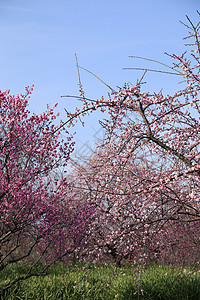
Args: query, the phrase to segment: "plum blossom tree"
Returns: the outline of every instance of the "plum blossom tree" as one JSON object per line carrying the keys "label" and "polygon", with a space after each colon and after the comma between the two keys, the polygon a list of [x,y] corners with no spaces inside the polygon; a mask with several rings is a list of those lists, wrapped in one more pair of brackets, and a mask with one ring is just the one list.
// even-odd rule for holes
{"label": "plum blossom tree", "polygon": [[[74,250],[79,247],[86,227],[85,225],[90,218],[88,214],[87,208],[75,207],[73,200],[65,191],[70,189],[68,184],[64,178],[57,179],[52,173],[60,166],[66,166],[74,146],[74,142],[71,141],[72,137],[68,134],[66,141],[61,137],[61,132],[65,130],[63,125],[54,125],[54,121],[59,114],[55,115],[54,110],[48,107],[46,111],[39,115],[31,114],[27,108],[28,104],[28,99],[33,90],[33,86],[26,88],[26,94],[13,96],[9,94],[9,90],[0,93],[0,197],[0,271],[19,261],[32,263],[28,272],[25,276],[19,277],[2,289],[6,289],[16,282],[38,274],[34,272],[34,266],[41,261],[46,263],[45,268],[40,272],[44,272],[48,266],[56,260],[67,255],[73,254]],[[74,239],[74,243],[70,242]]]}
{"label": "plum blossom tree", "polygon": [[129,257],[141,259],[141,253],[146,259],[154,255],[171,253],[175,255],[174,260],[176,260],[186,244],[188,251],[197,251],[194,260],[199,259],[199,254],[200,190],[200,156],[199,152],[200,138],[200,107],[199,102],[200,80],[200,49],[199,38],[200,22],[195,26],[187,16],[189,22],[187,26],[189,33],[188,39],[195,40],[185,46],[190,46],[190,51],[179,55],[169,55],[173,61],[172,69],[174,73],[182,77],[184,87],[171,95],[165,95],[161,92],[155,93],[144,92],[142,79],[134,85],[126,84],[116,92],[112,89],[111,95],[107,99],[103,97],[98,100],[87,99],[80,84],[80,95],[79,100],[83,105],[82,109],[76,108],[75,114],[67,111],[67,121],[69,128],[80,117],[97,110],[107,113],[109,117],[100,122],[106,132],[106,136],[102,144],[87,164],[75,166],[76,188],[81,199],[88,199],[91,204],[95,206],[99,213],[91,237],[93,241],[93,251],[97,251],[101,255],[110,254],[115,260]]}

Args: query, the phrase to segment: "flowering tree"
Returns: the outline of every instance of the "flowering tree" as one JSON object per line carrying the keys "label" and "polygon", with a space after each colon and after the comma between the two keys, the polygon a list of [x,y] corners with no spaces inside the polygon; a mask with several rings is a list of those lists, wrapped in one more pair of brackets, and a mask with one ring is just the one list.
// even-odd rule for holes
{"label": "flowering tree", "polygon": [[[33,88],[26,87],[26,95],[21,95],[11,96],[8,90],[0,93],[0,197],[0,271],[19,261],[26,262],[28,258],[33,263],[25,276],[18,278],[13,282],[8,284],[7,288],[17,281],[35,275],[39,275],[34,273],[33,266],[43,259],[47,266],[57,259],[74,252],[75,248],[81,245],[81,238],[84,234],[86,220],[81,216],[87,214],[89,220],[88,212],[75,207],[70,195],[65,194],[65,199],[63,199],[64,191],[69,190],[69,185],[64,178],[57,179],[52,172],[60,166],[66,165],[73,150],[74,144],[69,136],[65,142],[61,137],[61,132],[65,129],[61,124],[56,126],[53,122],[56,118],[53,109],[47,107],[48,110],[39,115],[33,114],[31,115],[27,108],[29,98]],[[75,235],[74,229],[79,234],[77,239]],[[76,239],[76,243],[71,243],[72,238]],[[63,205],[63,201],[69,205],[67,207]]]}
{"label": "flowering tree", "polygon": [[[159,253],[168,247],[172,247],[174,253],[184,247],[180,240],[184,235],[184,241],[190,244],[188,248],[199,248],[200,194],[200,156],[199,152],[200,136],[200,110],[199,101],[200,79],[200,53],[199,34],[200,24],[194,25],[188,17],[189,25],[186,25],[189,31],[189,38],[193,38],[194,42],[190,44],[190,55],[186,52],[181,55],[170,55],[173,60],[173,66],[169,67],[174,73],[183,77],[184,87],[172,95],[165,95],[161,92],[152,94],[142,91],[143,86],[141,80],[134,86],[126,84],[116,92],[112,89],[111,96],[106,99],[102,98],[98,100],[87,99],[82,90],[79,99],[83,104],[82,109],[77,108],[74,114],[67,112],[69,126],[74,124],[77,118],[95,110],[106,111],[110,116],[101,123],[106,131],[106,137],[101,145],[87,165],[75,167],[78,179],[76,189],[80,191],[85,190],[87,197],[99,210],[97,225],[93,232],[93,241],[97,250],[109,253],[115,258],[120,257],[125,258],[129,255],[136,257],[136,253],[141,254],[145,257],[149,257],[153,253]],[[164,239],[167,234],[168,239]]]}

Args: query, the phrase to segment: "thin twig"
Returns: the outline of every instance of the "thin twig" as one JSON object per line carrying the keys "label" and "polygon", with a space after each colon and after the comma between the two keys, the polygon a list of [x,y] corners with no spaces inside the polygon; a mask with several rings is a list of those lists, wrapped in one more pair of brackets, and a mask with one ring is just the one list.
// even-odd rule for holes
{"label": "thin twig", "polygon": [[75,52],[76,64],[77,69],[79,84],[78,82],[79,88],[79,90],[81,97],[82,95],[84,100],[85,94],[83,90],[83,87],[81,82],[79,68],[78,61],[76,53]]}
{"label": "thin twig", "polygon": [[132,70],[141,70],[146,71],[157,72],[169,74],[174,75],[180,75],[178,76],[182,75],[182,73],[178,74],[177,73],[164,71],[151,69],[143,68],[139,68],[129,67],[127,68],[123,68],[123,70],[129,70],[127,69]]}
{"label": "thin twig", "polygon": [[196,29],[189,17],[186,15],[186,17],[189,22],[192,26],[192,27],[195,32]]}
{"label": "thin twig", "polygon": [[64,98],[64,97],[67,98],[72,98],[81,99],[93,102],[98,102],[98,100],[88,98],[84,97],[77,96],[73,95],[64,95],[59,97]]}
{"label": "thin twig", "polygon": [[140,85],[142,81],[147,72],[147,69],[146,69],[143,74],[140,80],[139,79],[139,83]]}
{"label": "thin twig", "polygon": [[80,76],[79,68],[78,63],[78,61],[76,53],[75,54],[76,64],[78,76],[79,84],[80,87],[82,87]]}
{"label": "thin twig", "polygon": [[141,57],[139,56],[128,56],[131,58],[136,58],[145,60],[155,62],[164,66],[168,68],[176,71],[182,75],[182,73],[180,71],[173,68],[164,63],[161,62],[153,59]]}
{"label": "thin twig", "polygon": [[96,75],[90,71],[80,66],[78,67],[86,71],[91,74],[95,77],[110,89],[113,93],[117,93],[114,89],[107,84],[101,79]]}

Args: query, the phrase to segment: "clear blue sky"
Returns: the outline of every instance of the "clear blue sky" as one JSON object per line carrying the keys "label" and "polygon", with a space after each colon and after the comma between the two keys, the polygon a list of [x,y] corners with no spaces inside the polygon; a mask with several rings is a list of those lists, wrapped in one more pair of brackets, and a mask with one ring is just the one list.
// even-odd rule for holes
{"label": "clear blue sky", "polygon": [[[186,13],[195,24],[198,20],[196,9],[200,10],[200,4],[198,0],[170,0],[166,1],[158,0],[151,1],[117,0],[37,0],[32,1],[22,0],[0,0],[0,90],[10,88],[12,94],[23,93],[25,86],[35,84],[34,92],[30,100],[30,109],[38,114],[46,109],[46,103],[53,104],[58,101],[62,119],[65,120],[64,106],[71,111],[76,105],[76,101],[72,99],[59,98],[62,94],[78,95],[77,76],[74,53],[77,53],[80,66],[85,67],[96,74],[114,88],[128,81],[133,83],[143,75],[141,71],[122,70],[123,67],[151,67],[160,69],[159,65],[152,64],[139,60],[129,58],[129,54],[156,59],[167,63],[171,62],[164,52],[181,54],[184,50],[184,42],[182,38],[187,35],[186,29],[179,21],[187,22],[185,15]],[[178,78],[174,76],[148,73],[146,77],[147,83],[145,89],[158,92],[163,87],[165,93],[170,93],[178,88]],[[91,147],[95,139],[94,133],[98,128],[98,113],[94,117],[88,118],[84,130],[80,125],[76,127],[78,144],[79,150],[86,142]],[[107,93],[108,89],[100,82],[82,70],[81,77],[86,96],[93,98],[98,98]]]}

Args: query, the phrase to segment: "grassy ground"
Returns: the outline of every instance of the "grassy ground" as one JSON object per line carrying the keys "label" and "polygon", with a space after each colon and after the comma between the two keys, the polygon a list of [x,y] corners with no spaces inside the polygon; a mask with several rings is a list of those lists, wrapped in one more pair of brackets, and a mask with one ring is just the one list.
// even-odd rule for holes
{"label": "grassy ground", "polygon": [[[47,275],[40,277],[33,277],[21,282],[16,285],[5,295],[1,294],[1,300],[22,299],[32,300],[63,299],[78,300],[85,299],[92,300],[103,299],[107,300],[122,299],[127,300],[132,299],[150,299],[183,300],[192,299],[196,300],[200,299],[200,273],[194,272],[195,268],[189,267],[182,268],[178,267],[154,265],[147,267],[140,280],[139,294],[138,298],[138,281],[136,277],[137,270],[131,266],[127,266],[120,268],[110,265],[97,266],[88,264],[68,265],[59,264],[50,268]],[[18,276],[23,275],[27,272],[27,267],[19,264],[11,267],[5,271],[0,273],[0,287],[6,284]]]}

